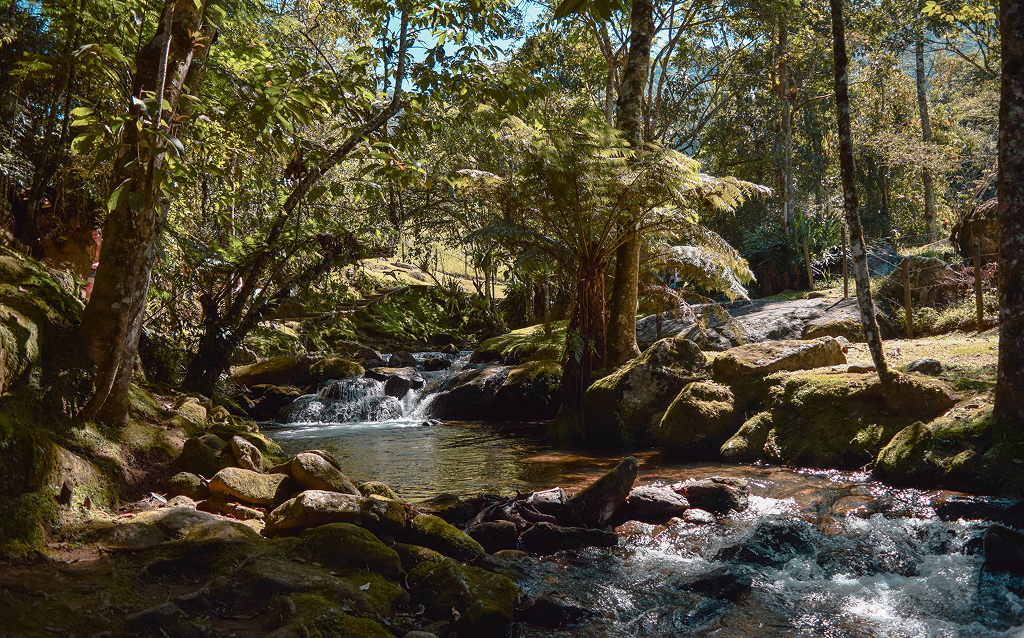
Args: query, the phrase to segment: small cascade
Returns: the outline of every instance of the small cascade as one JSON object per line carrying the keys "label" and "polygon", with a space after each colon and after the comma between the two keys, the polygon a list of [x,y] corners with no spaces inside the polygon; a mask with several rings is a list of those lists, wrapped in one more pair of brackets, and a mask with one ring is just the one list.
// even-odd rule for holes
{"label": "small cascade", "polygon": [[[427,380],[427,387],[422,390],[409,390],[401,399],[386,394],[384,382],[364,377],[354,377],[329,381],[323,385],[317,393],[304,395],[298,398],[278,414],[276,420],[282,424],[305,423],[337,424],[344,423],[360,423],[403,420],[422,421],[431,402],[435,395],[429,392],[429,388],[462,370],[468,359],[469,353],[462,353],[457,357],[450,357],[454,364],[446,370],[419,373]],[[432,353],[415,353],[418,363],[432,356],[447,356]]]}

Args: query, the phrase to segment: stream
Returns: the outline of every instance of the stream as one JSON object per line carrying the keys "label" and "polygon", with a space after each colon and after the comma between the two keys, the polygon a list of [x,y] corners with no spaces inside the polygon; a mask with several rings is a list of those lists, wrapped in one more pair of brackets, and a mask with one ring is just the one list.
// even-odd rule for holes
{"label": "stream", "polygon": [[[1024,578],[984,570],[980,538],[990,523],[983,517],[1010,505],[1009,501],[934,490],[896,489],[877,482],[865,473],[716,463],[665,463],[656,450],[635,454],[641,465],[636,485],[667,485],[690,478],[725,476],[745,479],[749,485],[749,508],[704,525],[682,523],[659,526],[632,521],[618,527],[619,546],[609,549],[593,548],[520,561],[526,573],[519,586],[529,596],[555,591],[593,613],[577,625],[552,631],[517,622],[513,635],[528,637],[710,636],[945,637],[1024,636]],[[374,422],[296,422],[263,429],[289,454],[318,447],[336,455],[348,475],[360,481],[381,480],[412,503],[447,491],[464,497],[483,492],[509,495],[558,485],[573,492],[612,469],[622,457],[554,447],[544,438],[546,423],[423,423],[424,399],[412,391],[401,400],[402,416]],[[751,580],[751,589],[732,603],[685,590],[685,583],[722,565]],[[359,411],[329,403],[381,402],[362,385],[359,392],[328,400],[327,407]]]}

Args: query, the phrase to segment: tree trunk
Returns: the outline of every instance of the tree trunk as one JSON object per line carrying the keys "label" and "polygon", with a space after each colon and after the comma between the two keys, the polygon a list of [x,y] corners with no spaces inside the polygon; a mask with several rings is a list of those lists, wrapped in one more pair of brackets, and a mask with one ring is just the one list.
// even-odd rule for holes
{"label": "tree trunk", "polygon": [[1024,419],[1024,288],[1021,284],[1024,279],[1024,115],[1024,4],[1017,2],[1000,2],[1000,30],[1002,49],[1001,95],[998,144],[999,260],[1000,325],[998,369],[993,416],[1002,432],[1019,440]]}
{"label": "tree trunk", "polygon": [[579,267],[576,292],[577,298],[567,331],[561,386],[562,394],[562,408],[559,416],[567,420],[572,439],[579,443],[586,443],[586,431],[582,416],[582,404],[584,392],[590,386],[593,371],[605,365],[605,297],[603,264],[585,260]]}
{"label": "tree trunk", "polygon": [[[923,20],[919,17],[915,36],[916,82],[917,96],[922,132],[922,140],[926,145],[932,142],[932,134],[928,109],[926,86],[924,48],[924,39]],[[939,239],[938,234],[933,178],[930,167],[924,166],[922,170],[922,178],[925,202],[925,218],[928,240],[933,243]]]}
{"label": "tree trunk", "polygon": [[833,37],[835,84],[839,141],[839,155],[846,219],[849,230],[859,309],[868,347],[882,384],[884,394],[891,397],[892,376],[888,369],[876,320],[871,293],[863,231],[858,211],[852,134],[850,119],[848,81],[847,71],[848,65],[843,18],[843,0],[830,0]]}
{"label": "tree trunk", "polygon": [[[115,168],[112,183],[122,186],[131,195],[120,197],[116,207],[108,214],[104,227],[105,243],[92,297],[82,317],[81,342],[94,368],[95,393],[85,408],[83,416],[114,424],[121,424],[127,419],[128,395],[159,237],[165,220],[166,202],[160,202],[161,191],[153,175],[162,168],[163,158],[157,153],[168,144],[162,137],[150,135],[144,140],[135,126],[125,126],[122,141],[128,148],[140,148],[140,155],[125,154]],[[196,51],[192,35],[201,29],[204,3],[191,0],[166,0],[157,32],[137,56],[132,95],[138,97],[145,91],[159,95],[170,105],[164,114],[169,121],[176,108]],[[139,107],[133,105],[133,115],[140,116]],[[154,124],[162,127],[161,117]],[[203,46],[201,56],[209,49]]]}
{"label": "tree trunk", "polygon": [[776,47],[778,94],[782,103],[782,122],[784,138],[783,179],[783,222],[784,230],[788,233],[793,212],[792,155],[792,105],[789,93],[788,60],[788,26],[786,16],[782,16],[779,20],[778,27],[778,38]]}
{"label": "tree trunk", "polygon": [[[609,365],[619,365],[641,354],[636,339],[636,319],[638,291],[640,240],[636,232],[636,221],[625,222],[627,238],[616,251],[615,273],[609,311],[609,323],[606,348]],[[651,50],[654,35],[653,0],[634,0],[630,14],[631,35],[627,61],[621,82],[618,106],[618,125],[633,148],[640,149],[644,141],[644,92],[649,73]]]}

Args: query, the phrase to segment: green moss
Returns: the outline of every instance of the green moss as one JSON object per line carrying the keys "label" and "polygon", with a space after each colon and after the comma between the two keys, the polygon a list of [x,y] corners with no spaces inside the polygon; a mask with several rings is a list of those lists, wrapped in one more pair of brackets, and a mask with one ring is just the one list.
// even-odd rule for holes
{"label": "green moss", "polygon": [[393,549],[387,547],[373,534],[361,527],[346,523],[334,523],[305,530],[301,537],[304,542],[303,551],[329,566],[365,568],[392,580],[399,580],[405,577],[399,556]]}
{"label": "green moss", "polygon": [[401,586],[372,571],[366,570],[361,570],[356,573],[337,577],[352,586],[353,591],[359,591],[361,596],[370,606],[379,617],[388,617],[394,614],[399,606],[408,602],[410,596]]}
{"label": "green moss", "polygon": [[534,325],[491,338],[481,343],[473,355],[473,360],[481,362],[496,361],[537,362],[559,362],[562,357],[567,321],[552,322],[551,334],[545,334],[543,324]]}
{"label": "green moss", "polygon": [[294,355],[303,351],[300,345],[300,336],[295,329],[285,324],[276,322],[267,322],[252,329],[243,340],[243,344],[261,356],[267,358]]}
{"label": "green moss", "polygon": [[0,501],[0,550],[9,555],[21,555],[42,546],[49,530],[58,517],[59,509],[50,492],[42,490],[23,494],[7,502]]}
{"label": "green moss", "polygon": [[764,411],[758,413],[743,423],[737,432],[720,447],[719,454],[726,460],[736,462],[749,462],[758,460],[762,456],[765,444],[773,425],[772,412]]}
{"label": "green moss", "polygon": [[415,285],[359,310],[354,317],[357,329],[373,338],[381,339],[393,344],[417,348],[429,342],[431,337],[438,334],[467,334],[475,328],[472,308],[451,309],[442,292],[432,287]]}
{"label": "green moss", "polygon": [[431,549],[417,545],[402,543],[396,543],[393,548],[399,555],[403,568],[406,572],[410,572],[418,565],[423,562],[436,563],[440,562],[445,559],[441,553]]}
{"label": "green moss", "polygon": [[352,616],[344,611],[344,603],[332,601],[319,594],[307,593],[291,594],[296,612],[289,625],[296,628],[295,635],[307,635],[311,638],[392,638],[391,634],[371,619]]}
{"label": "green moss", "polygon": [[357,485],[362,496],[379,496],[384,498],[401,502],[403,500],[389,486],[382,482],[376,481],[371,481]]}
{"label": "green moss", "polygon": [[350,377],[362,376],[365,371],[361,365],[350,360],[339,357],[328,357],[320,360],[310,366],[309,373],[312,378],[317,382],[323,382],[328,380],[339,379]]}
{"label": "green moss", "polygon": [[485,551],[481,545],[462,531],[448,523],[438,516],[428,515],[419,515],[412,519],[407,532],[407,539],[411,542],[434,550],[461,561],[468,561],[483,555]]}
{"label": "green moss", "polygon": [[505,635],[509,628],[519,591],[515,584],[505,576],[488,572],[480,568],[460,565],[451,559],[446,559],[439,563],[422,563],[410,572],[408,580],[413,593],[413,604],[423,604],[429,616],[448,617],[453,608],[460,612],[460,619],[451,627],[460,637],[477,638]]}
{"label": "green moss", "polygon": [[671,458],[699,458],[718,451],[725,440],[732,434],[742,417],[742,412],[738,411],[734,395],[728,387],[712,383],[696,382],[687,385],[670,405],[660,423],[658,430],[658,436],[662,443],[664,453]]}

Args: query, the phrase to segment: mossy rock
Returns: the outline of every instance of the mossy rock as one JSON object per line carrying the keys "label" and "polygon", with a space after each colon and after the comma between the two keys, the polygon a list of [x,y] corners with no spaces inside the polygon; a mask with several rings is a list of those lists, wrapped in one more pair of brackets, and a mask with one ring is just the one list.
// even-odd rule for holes
{"label": "mossy rock", "polygon": [[501,420],[517,420],[528,421],[554,418],[561,402],[561,389],[562,367],[560,363],[552,361],[535,361],[521,364],[511,369],[494,397],[491,417],[498,415]]}
{"label": "mossy rock", "polygon": [[448,523],[438,516],[421,514],[413,518],[406,533],[405,538],[408,542],[435,550],[445,555],[461,561],[470,561],[486,553],[482,546],[464,532]]}
{"label": "mossy rock", "polygon": [[277,507],[267,515],[264,533],[269,537],[298,533],[307,528],[338,522],[353,523],[379,533],[396,534],[403,530],[408,518],[407,506],[399,502],[381,498],[372,498],[319,490],[306,490]]}
{"label": "mossy rock", "polygon": [[609,375],[593,383],[585,392],[583,402],[583,417],[587,427],[587,440],[589,444],[608,449],[625,450],[649,447],[656,444],[659,425],[669,406],[687,384],[707,377],[709,371],[706,357],[697,344],[681,336],[659,340],[633,361]]}
{"label": "mossy rock", "polygon": [[344,609],[348,606],[342,602],[330,600],[327,596],[315,593],[297,593],[290,596],[295,612],[289,619],[289,623],[266,635],[266,638],[361,638],[393,638],[393,635],[372,619],[352,616]]}
{"label": "mossy rock", "polygon": [[415,567],[424,562],[435,563],[439,563],[445,559],[444,555],[432,549],[413,544],[401,543],[396,543],[393,548],[399,555],[403,569],[407,572],[411,572]]}
{"label": "mossy rock", "polygon": [[416,504],[416,509],[424,513],[436,516],[451,524],[464,524],[477,513],[471,505],[454,494],[444,493]]}
{"label": "mossy rock", "polygon": [[232,369],[231,374],[232,379],[241,384],[252,387],[258,385],[285,386],[306,386],[315,381],[310,374],[310,367],[314,360],[304,355],[297,356],[281,356],[245,366],[240,366]]}
{"label": "mossy rock", "polygon": [[408,579],[412,594],[412,604],[423,604],[428,616],[449,618],[453,608],[459,612],[459,619],[450,628],[462,638],[487,638],[506,635],[510,628],[515,605],[519,592],[517,586],[507,577],[475,567],[461,565],[450,558],[437,563],[423,562],[410,572]]}
{"label": "mossy rock", "polygon": [[545,334],[543,324],[536,325],[512,331],[509,333],[491,338],[481,343],[471,356],[471,363],[486,363],[499,361],[511,365],[529,362],[560,362],[565,339],[566,321],[554,322],[551,335]]}
{"label": "mossy rock", "polygon": [[180,472],[169,479],[167,485],[168,492],[172,495],[182,495],[197,501],[204,500],[210,496],[210,492],[207,484],[202,481],[199,476],[186,472]]}
{"label": "mossy rock", "polygon": [[352,481],[341,472],[333,458],[323,456],[314,452],[304,452],[295,456],[288,465],[289,473],[304,489],[329,491],[355,495],[360,493]]}
{"label": "mossy rock", "polygon": [[824,337],[843,337],[852,342],[865,342],[863,327],[859,320],[851,317],[847,317],[818,323],[812,322],[805,327],[802,338],[809,340],[818,339]]}
{"label": "mossy rock", "polygon": [[246,503],[264,506],[274,506],[282,503],[289,499],[295,490],[295,484],[290,476],[283,474],[263,474],[240,468],[228,467],[221,470],[210,480],[209,487],[211,493],[220,493]]}
{"label": "mossy rock", "polygon": [[379,481],[369,481],[358,485],[357,488],[362,495],[368,497],[377,496],[396,501],[403,502],[394,490],[384,483]]}
{"label": "mossy rock", "polygon": [[808,341],[789,340],[747,344],[730,349],[717,356],[713,363],[713,377],[717,382],[730,386],[743,403],[753,399],[763,401],[771,385],[766,378],[775,373],[785,371],[798,371],[843,364],[847,362],[841,346],[832,336]]}
{"label": "mossy rock", "polygon": [[382,618],[392,617],[401,605],[408,603],[410,598],[408,593],[401,586],[377,573],[364,569],[355,573],[349,574],[336,574],[337,578],[359,592],[361,597],[367,602],[378,616]]}
{"label": "mossy rock", "polygon": [[220,469],[217,453],[198,438],[193,437],[186,440],[180,454],[172,463],[172,468],[178,472],[184,472],[211,479]]}
{"label": "mossy rock", "polygon": [[405,576],[399,556],[393,549],[387,547],[375,536],[364,528],[346,523],[335,523],[305,530],[302,534],[303,545],[299,548],[300,552],[326,565],[337,567],[351,567],[359,569],[367,569],[391,580],[402,580]]}
{"label": "mossy rock", "polygon": [[720,456],[725,460],[733,462],[752,462],[762,458],[766,441],[773,426],[771,411],[763,411],[756,414],[742,424],[738,431],[723,444],[719,451]]}
{"label": "mossy rock", "polygon": [[302,351],[300,336],[295,329],[282,323],[268,322],[251,329],[243,341],[244,345],[262,357],[267,358],[286,356],[292,356]]}
{"label": "mossy rock", "polygon": [[329,357],[320,360],[312,364],[309,369],[309,376],[312,378],[313,382],[320,383],[332,380],[362,376],[365,372],[364,368],[357,363],[340,357]]}
{"label": "mossy rock", "polygon": [[658,436],[662,443],[664,454],[670,458],[707,458],[717,453],[723,443],[735,430],[744,414],[737,407],[735,398],[729,387],[707,382],[695,382],[687,385],[668,408],[659,426]]}
{"label": "mossy rock", "polygon": [[946,411],[953,403],[951,392],[942,382],[916,375],[902,375],[898,377],[900,403],[894,411],[886,403],[877,373],[842,373],[820,374],[802,372],[789,375],[771,390],[768,406],[772,413],[772,426],[764,446],[765,460],[803,466],[857,468],[871,461],[896,433],[914,421],[930,419]]}

